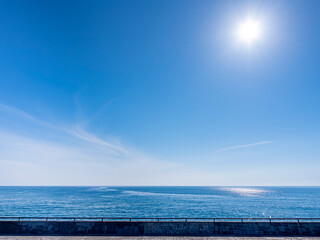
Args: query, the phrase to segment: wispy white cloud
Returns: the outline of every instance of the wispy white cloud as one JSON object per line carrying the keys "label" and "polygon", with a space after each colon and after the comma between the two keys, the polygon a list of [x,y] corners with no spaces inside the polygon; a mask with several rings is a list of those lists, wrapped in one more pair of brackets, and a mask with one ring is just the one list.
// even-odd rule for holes
{"label": "wispy white cloud", "polygon": [[[84,127],[83,122],[68,126],[59,127],[54,124],[41,120],[30,114],[19,109],[0,103],[0,111],[3,116],[13,116],[24,124],[31,123],[44,129],[44,134],[40,136],[29,132],[27,125],[24,132],[17,132],[8,127],[0,129],[0,185],[140,185],[155,185],[163,180],[163,183],[170,181],[177,174],[183,176],[186,174],[178,174],[177,168],[181,165],[176,163],[160,160],[145,153],[131,146],[122,144],[120,140],[106,140],[87,131]],[[47,137],[53,132],[60,137],[58,140]]]}
{"label": "wispy white cloud", "polygon": [[241,145],[240,145],[228,147],[217,150],[216,152],[222,152],[229,151],[237,149],[247,148],[256,146],[261,145],[270,144],[274,142],[272,141],[263,141],[259,142],[249,144]]}
{"label": "wispy white cloud", "polygon": [[10,114],[22,119],[44,127],[52,129],[56,131],[60,131],[68,134],[73,137],[86,142],[98,145],[103,147],[111,153],[118,155],[123,154],[127,154],[128,152],[125,147],[124,147],[118,142],[107,141],[100,138],[92,134],[85,130],[85,126],[82,124],[76,124],[69,126],[63,126],[65,127],[60,126],[41,120],[30,114],[20,109],[12,107],[6,104],[0,103],[0,111]]}
{"label": "wispy white cloud", "polygon": [[17,108],[12,107],[8,105],[1,103],[0,104],[0,111],[3,112],[11,114],[23,119],[34,123],[45,127],[53,128],[57,129],[60,128],[60,127],[53,125],[45,121],[43,121],[22,110]]}
{"label": "wispy white cloud", "polygon": [[106,141],[86,131],[80,126],[73,126],[75,127],[71,127],[71,129],[66,129],[65,131],[73,136],[86,142],[98,145],[105,148],[107,151],[108,149],[110,153],[112,153],[116,155],[121,155],[128,154],[128,150],[123,146],[119,143],[115,143],[108,141]]}
{"label": "wispy white cloud", "polygon": [[160,178],[164,177],[163,181],[168,184],[168,180],[181,170],[175,171],[180,166],[175,163],[158,160],[138,151],[130,150],[126,156],[115,156],[105,149],[92,144],[82,145],[67,145],[63,143],[55,142],[23,136],[16,135],[0,131],[0,185],[139,185],[158,184]]}

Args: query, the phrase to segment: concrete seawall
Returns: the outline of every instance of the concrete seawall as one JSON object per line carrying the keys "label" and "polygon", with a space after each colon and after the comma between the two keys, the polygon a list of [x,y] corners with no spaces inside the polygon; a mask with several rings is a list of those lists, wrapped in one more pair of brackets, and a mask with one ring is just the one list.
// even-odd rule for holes
{"label": "concrete seawall", "polygon": [[0,221],[0,235],[75,235],[84,235],[129,236],[219,236],[223,235],[234,236],[320,236],[320,222],[306,222],[302,223],[292,222],[230,222],[146,222],[98,222],[46,221]]}

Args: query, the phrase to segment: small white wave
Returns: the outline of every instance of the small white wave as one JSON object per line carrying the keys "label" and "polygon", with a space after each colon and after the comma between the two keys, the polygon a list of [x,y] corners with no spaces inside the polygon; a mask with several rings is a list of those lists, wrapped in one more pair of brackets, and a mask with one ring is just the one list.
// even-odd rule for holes
{"label": "small white wave", "polygon": [[124,191],[121,193],[126,194],[140,196],[160,196],[177,197],[194,198],[216,198],[221,196],[214,195],[210,195],[192,194],[187,194],[169,193],[156,193],[150,192],[132,191]]}
{"label": "small white wave", "polygon": [[262,195],[263,194],[270,192],[270,191],[264,189],[258,188],[248,188],[236,187],[233,187],[229,188],[221,188],[220,190],[226,191],[237,194],[241,196],[256,197],[258,197]]}
{"label": "small white wave", "polygon": [[117,191],[119,190],[107,187],[94,187],[92,188],[91,188],[87,191]]}
{"label": "small white wave", "polygon": [[147,192],[135,191],[123,191],[122,193],[130,195],[148,196],[158,195],[162,196],[161,195],[165,196],[168,195],[176,195],[174,194],[157,193]]}

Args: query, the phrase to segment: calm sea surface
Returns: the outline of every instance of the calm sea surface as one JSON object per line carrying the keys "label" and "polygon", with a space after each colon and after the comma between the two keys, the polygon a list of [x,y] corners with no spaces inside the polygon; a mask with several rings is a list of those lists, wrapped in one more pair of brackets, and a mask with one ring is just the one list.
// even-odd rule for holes
{"label": "calm sea surface", "polygon": [[71,217],[185,217],[307,217],[320,217],[320,187],[0,187],[0,216],[51,216],[56,217],[60,216]]}

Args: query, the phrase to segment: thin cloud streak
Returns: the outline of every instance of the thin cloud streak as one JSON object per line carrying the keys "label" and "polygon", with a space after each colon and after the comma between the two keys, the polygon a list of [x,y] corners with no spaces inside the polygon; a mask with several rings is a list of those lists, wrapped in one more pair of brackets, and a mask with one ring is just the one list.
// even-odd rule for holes
{"label": "thin cloud streak", "polygon": [[34,123],[45,127],[57,129],[61,129],[61,128],[54,125],[50,124],[35,117],[26,112],[21,110],[2,103],[0,103],[0,111],[12,114],[21,118],[29,121]]}
{"label": "thin cloud streak", "polygon": [[121,145],[121,144],[103,140],[100,138],[86,131],[82,125],[78,124],[74,125],[70,127],[60,127],[50,123],[43,121],[20,109],[12,107],[6,104],[0,103],[0,111],[15,115],[20,118],[31,122],[44,127],[52,129],[61,131],[70,135],[80,140],[102,146],[103,147],[109,150],[109,152],[115,155],[124,155],[128,153],[127,149]]}
{"label": "thin cloud streak", "polygon": [[224,152],[233,150],[238,149],[246,148],[255,146],[269,144],[273,143],[273,141],[261,141],[263,142],[258,142],[250,144],[243,145],[239,145],[225,148],[220,149],[215,152]]}
{"label": "thin cloud streak", "polygon": [[127,149],[125,148],[120,144],[112,143],[101,139],[94,135],[89,133],[83,129],[79,126],[77,126],[69,130],[65,130],[66,132],[79,139],[87,142],[99,145],[105,148],[111,150],[109,151],[116,155],[123,154],[123,155],[128,153]]}

